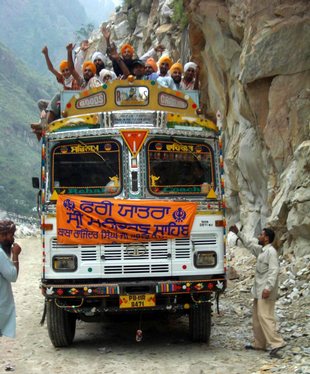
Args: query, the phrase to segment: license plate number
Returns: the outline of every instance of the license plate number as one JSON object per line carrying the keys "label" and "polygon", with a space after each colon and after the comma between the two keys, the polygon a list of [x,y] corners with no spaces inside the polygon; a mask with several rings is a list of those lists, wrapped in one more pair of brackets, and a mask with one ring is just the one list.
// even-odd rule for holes
{"label": "license plate number", "polygon": [[121,295],[120,298],[120,308],[137,308],[152,307],[156,305],[155,296],[155,294],[140,294],[138,295]]}

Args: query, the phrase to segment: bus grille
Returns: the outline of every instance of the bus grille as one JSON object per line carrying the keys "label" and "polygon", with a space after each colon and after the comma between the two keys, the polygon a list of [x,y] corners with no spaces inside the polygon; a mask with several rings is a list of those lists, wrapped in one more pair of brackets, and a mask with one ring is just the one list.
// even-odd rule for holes
{"label": "bus grille", "polygon": [[215,236],[211,235],[204,235],[203,240],[202,238],[186,239],[177,239],[173,240],[138,243],[139,248],[137,253],[133,253],[130,249],[127,244],[84,245],[64,245],[57,242],[56,238],[52,240],[51,245],[53,253],[62,253],[74,252],[79,257],[82,264],[89,265],[93,263],[101,264],[102,268],[103,274],[111,277],[116,275],[123,276],[136,274],[137,276],[163,274],[167,274],[171,272],[172,261],[181,260],[187,261],[191,259],[193,248],[202,247],[213,247],[217,241]]}

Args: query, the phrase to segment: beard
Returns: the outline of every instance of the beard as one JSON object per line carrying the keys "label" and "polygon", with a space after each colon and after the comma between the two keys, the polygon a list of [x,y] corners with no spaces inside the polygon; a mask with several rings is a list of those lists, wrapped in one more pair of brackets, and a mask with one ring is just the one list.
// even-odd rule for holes
{"label": "beard", "polygon": [[1,242],[1,244],[2,248],[9,258],[10,256],[11,258],[11,250],[13,242],[12,240],[5,240]]}

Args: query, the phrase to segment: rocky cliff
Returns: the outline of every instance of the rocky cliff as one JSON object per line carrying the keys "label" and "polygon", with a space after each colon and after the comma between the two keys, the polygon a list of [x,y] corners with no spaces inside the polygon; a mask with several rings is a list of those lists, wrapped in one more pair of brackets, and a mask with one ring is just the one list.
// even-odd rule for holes
{"label": "rocky cliff", "polygon": [[[249,234],[255,234],[266,225],[272,225],[277,231],[278,243],[285,252],[294,252],[298,257],[310,252],[310,140],[309,136],[310,90],[310,5],[308,0],[246,0],[186,0],[182,2],[174,0],[141,0],[138,5],[128,0],[109,22],[112,29],[112,39],[119,45],[125,42],[132,42],[138,55],[160,42],[166,46],[168,52],[176,62],[178,58],[184,63],[191,59],[199,63],[201,70],[202,105],[207,115],[213,118],[218,109],[224,117],[223,126],[225,145],[225,169],[227,212],[227,223],[241,222]],[[92,49],[106,49],[98,31],[93,40]],[[182,5],[185,17],[175,17],[176,8]],[[184,18],[188,19],[188,27],[184,27]]]}

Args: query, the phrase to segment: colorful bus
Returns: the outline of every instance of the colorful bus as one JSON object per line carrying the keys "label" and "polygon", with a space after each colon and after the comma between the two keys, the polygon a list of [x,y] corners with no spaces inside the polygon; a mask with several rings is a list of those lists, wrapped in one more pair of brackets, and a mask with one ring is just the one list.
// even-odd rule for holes
{"label": "colorful bus", "polygon": [[[174,91],[160,86],[154,81],[139,81],[130,76],[125,80],[117,80],[88,91],[66,92],[62,98],[62,117],[48,125],[42,139],[42,171],[38,204],[41,217],[43,263],[41,286],[45,300],[48,331],[53,346],[62,347],[70,345],[74,340],[77,319],[88,322],[99,321],[107,314],[119,313],[170,313],[174,316],[189,316],[189,335],[193,341],[206,342],[210,339],[212,303],[226,287],[225,270],[225,246],[224,193],[222,177],[221,139],[220,130],[216,124],[201,115],[197,103],[197,93]],[[40,182],[34,178],[34,185]]]}

